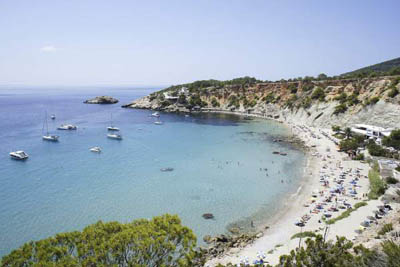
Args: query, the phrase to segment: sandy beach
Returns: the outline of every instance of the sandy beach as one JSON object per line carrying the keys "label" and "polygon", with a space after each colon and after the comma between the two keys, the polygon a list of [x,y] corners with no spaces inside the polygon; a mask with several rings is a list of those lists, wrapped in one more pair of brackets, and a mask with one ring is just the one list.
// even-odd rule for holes
{"label": "sandy beach", "polygon": [[[369,164],[358,161],[350,160],[346,154],[338,151],[338,147],[333,140],[331,129],[321,129],[296,124],[292,122],[284,122],[291,130],[294,135],[302,139],[310,150],[302,182],[296,194],[290,196],[282,210],[268,221],[269,228],[263,231],[263,236],[252,243],[243,248],[233,248],[224,255],[206,262],[206,266],[213,266],[230,263],[236,264],[241,263],[252,263],[262,257],[266,263],[277,264],[280,255],[287,254],[292,250],[299,246],[300,238],[291,239],[293,235],[302,231],[311,231],[322,235],[326,234],[327,240],[333,239],[337,236],[344,236],[351,240],[355,239],[360,229],[360,224],[369,216],[374,215],[373,211],[383,202],[376,200],[368,201],[367,195],[369,188],[368,172]],[[338,216],[344,211],[362,201],[367,201],[367,205],[363,206],[352,212],[350,216],[329,225],[323,221],[324,214],[330,219]],[[304,222],[304,226],[300,227],[294,223]]]}

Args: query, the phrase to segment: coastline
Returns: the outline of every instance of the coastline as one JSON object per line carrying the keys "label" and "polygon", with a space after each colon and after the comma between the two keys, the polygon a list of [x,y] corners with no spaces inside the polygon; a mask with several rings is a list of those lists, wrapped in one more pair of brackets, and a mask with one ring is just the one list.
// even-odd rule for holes
{"label": "coastline", "polygon": [[[226,264],[230,263],[235,264],[241,263],[245,259],[256,260],[258,254],[263,253],[266,257],[267,262],[271,264],[277,264],[279,260],[279,256],[283,254],[287,254],[298,246],[300,239],[290,239],[293,235],[302,231],[313,231],[322,234],[325,226],[321,221],[318,216],[313,216],[303,229],[293,224],[303,215],[309,213],[309,206],[303,205],[308,202],[313,191],[321,186],[319,179],[319,173],[325,165],[335,166],[344,166],[339,168],[356,168],[360,169],[365,178],[368,172],[369,165],[358,161],[347,160],[347,156],[342,152],[338,152],[336,144],[321,133],[326,133],[330,136],[330,129],[321,129],[310,127],[306,127],[307,130],[301,131],[303,125],[295,123],[286,117],[282,120],[254,114],[246,114],[241,112],[217,111],[207,111],[211,113],[219,113],[232,114],[273,120],[284,124],[291,131],[293,136],[300,139],[309,150],[305,151],[306,157],[306,162],[303,171],[303,176],[296,192],[289,197],[282,206],[281,210],[265,221],[262,227],[262,235],[242,248],[232,248],[222,255],[209,259],[205,266],[216,266],[219,264]],[[363,179],[361,188],[358,195],[363,195],[368,192],[368,179]],[[350,229],[346,229],[338,232],[350,239],[355,239],[355,233]],[[367,207],[359,208],[365,213],[371,212],[377,202],[372,200]],[[354,228],[359,225],[359,216],[352,215]],[[354,201],[350,200],[352,205],[362,200],[357,198]],[[328,233],[327,238],[334,238],[335,236]],[[318,135],[318,138],[311,137],[314,133]],[[338,223],[331,228],[335,227],[342,224]],[[332,160],[327,161],[327,156]]]}

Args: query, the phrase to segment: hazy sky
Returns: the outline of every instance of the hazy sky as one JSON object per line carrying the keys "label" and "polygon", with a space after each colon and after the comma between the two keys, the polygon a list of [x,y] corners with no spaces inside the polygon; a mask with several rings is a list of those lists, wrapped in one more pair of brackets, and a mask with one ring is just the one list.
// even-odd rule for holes
{"label": "hazy sky", "polygon": [[316,75],[322,72],[333,75],[400,56],[400,1],[372,0],[351,1],[347,0],[287,1],[256,1],[188,0],[142,1],[125,0],[0,0],[0,84],[48,85],[167,85],[202,79],[228,79],[247,75],[266,80],[274,80],[309,75]]}

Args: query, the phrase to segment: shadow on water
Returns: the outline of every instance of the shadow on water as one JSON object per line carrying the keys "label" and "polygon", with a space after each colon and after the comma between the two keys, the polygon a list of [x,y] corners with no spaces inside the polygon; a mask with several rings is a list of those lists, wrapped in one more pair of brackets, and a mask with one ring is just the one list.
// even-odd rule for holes
{"label": "shadow on water", "polygon": [[[233,114],[211,113],[199,113],[185,114],[167,113],[159,112],[161,120],[166,123],[185,122],[191,122],[197,124],[203,125],[218,126],[237,126],[240,124],[249,123],[253,120],[244,119],[246,118],[243,116]],[[146,122],[156,118],[151,118],[151,114],[155,111],[143,110],[135,110],[136,112],[140,112],[144,113],[144,117],[141,118],[150,118],[150,120],[146,119]]]}

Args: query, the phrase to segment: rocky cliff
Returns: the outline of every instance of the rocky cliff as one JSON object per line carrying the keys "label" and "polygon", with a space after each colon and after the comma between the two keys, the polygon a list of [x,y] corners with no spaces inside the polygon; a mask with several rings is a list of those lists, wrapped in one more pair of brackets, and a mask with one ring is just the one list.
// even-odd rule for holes
{"label": "rocky cliff", "polygon": [[308,125],[326,127],[333,125],[345,126],[357,123],[365,123],[385,127],[393,127],[400,128],[400,76],[387,76],[385,77],[354,79],[285,81],[281,82],[243,82],[236,84],[231,82],[207,81],[201,81],[183,85],[170,87],[137,100],[122,107],[151,109],[169,112],[232,112],[243,114],[255,115],[289,121],[300,121]]}

